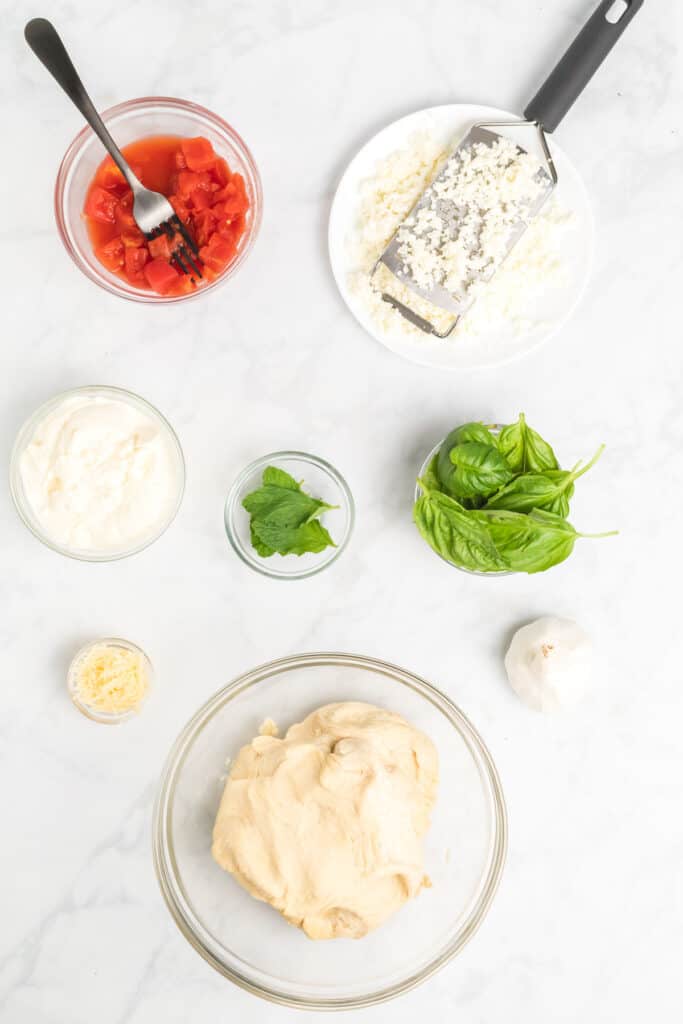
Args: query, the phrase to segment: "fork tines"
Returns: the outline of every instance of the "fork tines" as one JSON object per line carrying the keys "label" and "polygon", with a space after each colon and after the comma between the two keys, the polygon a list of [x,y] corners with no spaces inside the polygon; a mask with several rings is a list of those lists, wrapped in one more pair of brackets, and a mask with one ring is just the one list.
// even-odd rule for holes
{"label": "fork tines", "polygon": [[202,262],[196,243],[177,214],[160,224],[154,231],[145,235],[149,240],[158,237],[163,233],[172,241],[178,233],[182,238],[184,243],[176,247],[171,254],[170,261],[184,274],[188,275],[194,283],[196,277],[203,278],[200,266]]}

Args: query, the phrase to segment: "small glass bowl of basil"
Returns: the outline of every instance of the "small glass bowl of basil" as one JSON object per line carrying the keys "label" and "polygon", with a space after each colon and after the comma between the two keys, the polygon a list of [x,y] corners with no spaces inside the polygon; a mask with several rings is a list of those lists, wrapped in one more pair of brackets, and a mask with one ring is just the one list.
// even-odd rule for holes
{"label": "small glass bowl of basil", "polygon": [[236,478],[227,497],[224,516],[226,532],[231,545],[242,561],[256,571],[275,579],[302,579],[318,573],[338,559],[348,543],[353,528],[355,513],[353,497],[345,479],[332,465],[317,456],[297,451],[279,451],[264,456],[249,464]]}
{"label": "small glass bowl of basil", "polygon": [[[433,466],[438,455],[447,438],[442,438],[428,454],[419,470],[414,496],[414,503],[425,493],[418,480],[423,480]],[[470,575],[490,577],[490,576],[501,577],[515,574],[510,570],[493,570],[487,571],[464,567],[445,557],[433,548],[438,557],[450,566]],[[502,429],[502,424],[492,424],[487,427],[497,437]]]}
{"label": "small glass bowl of basil", "polygon": [[571,556],[577,539],[613,536],[616,531],[583,534],[568,520],[575,482],[597,463],[605,447],[602,443],[590,458],[578,461],[572,468],[562,469],[551,445],[528,424],[522,412],[516,421],[503,427],[470,421],[457,427],[428,455],[418,477],[413,514],[414,522],[422,537],[443,560],[470,574],[499,576],[522,572],[531,574],[548,570]]}

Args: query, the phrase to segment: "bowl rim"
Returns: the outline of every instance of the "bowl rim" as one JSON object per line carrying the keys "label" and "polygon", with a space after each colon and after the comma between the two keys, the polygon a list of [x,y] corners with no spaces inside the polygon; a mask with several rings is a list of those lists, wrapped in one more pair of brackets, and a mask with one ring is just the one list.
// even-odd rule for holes
{"label": "bowl rim", "polygon": [[[483,571],[469,569],[450,561],[432,548],[430,549],[447,565],[463,573],[477,577],[496,578],[518,575],[515,570]],[[449,435],[447,433],[431,450],[421,465],[415,485],[413,504],[424,494],[419,482]],[[496,437],[504,428],[504,424],[496,423],[483,423]]]}
{"label": "bowl rim", "polygon": [[[383,660],[359,655],[329,652],[320,652],[288,656],[265,663],[235,678],[206,701],[186,724],[174,742],[164,764],[153,811],[152,844],[154,868],[164,901],[177,927],[194,949],[219,973],[239,987],[272,1003],[306,1010],[351,1010],[379,1004],[407,992],[429,978],[454,958],[477,931],[488,911],[500,883],[508,847],[508,816],[501,782],[493,759],[481,736],[464,713],[448,696],[421,677]],[[444,950],[416,972],[375,992],[349,997],[329,997],[295,995],[281,989],[265,987],[222,962],[200,935],[202,927],[186,898],[180,881],[170,833],[173,801],[180,772],[195,740],[204,727],[225,704],[262,681],[298,668],[332,665],[374,670],[404,685],[426,699],[445,715],[464,740],[490,788],[493,836],[486,877],[477,903],[470,908],[468,918]]]}
{"label": "bowl rim", "polygon": [[[259,573],[272,579],[285,580],[295,580],[308,578],[326,569],[336,561],[347,547],[355,526],[355,504],[351,490],[342,474],[330,463],[321,457],[298,450],[281,450],[266,454],[254,460],[242,469],[231,485],[224,505],[224,527],[231,546],[243,563]],[[246,479],[263,467],[286,459],[295,459],[314,466],[330,477],[340,490],[346,505],[347,513],[347,524],[345,532],[336,547],[326,559],[311,567],[292,571],[278,570],[259,561],[241,543],[234,525],[234,517],[239,504],[239,495]]]}
{"label": "bowl rim", "polygon": [[[59,392],[39,405],[18,430],[11,452],[9,464],[9,487],[14,506],[22,522],[33,535],[47,547],[61,555],[83,562],[112,562],[137,554],[150,546],[163,536],[176,518],[183,499],[186,483],[186,465],[183,450],[176,432],[164,415],[150,402],[136,393],[124,388],[108,385],[89,384]],[[93,553],[65,547],[54,541],[40,527],[37,520],[31,513],[29,504],[25,497],[21,480],[20,459],[26,446],[39,423],[55,408],[65,401],[78,395],[111,396],[143,409],[159,422],[167,433],[178,460],[178,482],[177,495],[171,511],[159,531],[131,548],[119,552]]]}
{"label": "bowl rim", "polygon": [[176,296],[165,296],[128,289],[122,280],[120,285],[104,276],[82,259],[72,242],[68,219],[65,215],[63,200],[66,181],[84,145],[94,134],[91,128],[86,124],[71,141],[59,165],[53,193],[53,208],[59,236],[65,248],[75,265],[89,280],[110,293],[126,300],[160,306],[193,299],[213,290],[236,273],[253,247],[260,229],[263,211],[263,192],[261,178],[252,153],[241,136],[228,122],[204,106],[190,101],[168,96],[144,96],[119,103],[99,113],[105,125],[114,118],[151,105],[170,111],[185,111],[208,121],[220,132],[228,137],[247,167],[253,192],[252,215],[245,241],[233,262],[213,281],[201,288]]}

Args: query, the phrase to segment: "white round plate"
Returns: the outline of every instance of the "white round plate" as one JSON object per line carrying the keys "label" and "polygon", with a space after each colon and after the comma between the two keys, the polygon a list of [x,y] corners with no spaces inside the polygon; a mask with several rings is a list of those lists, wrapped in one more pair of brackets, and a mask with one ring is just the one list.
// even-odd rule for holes
{"label": "white round plate", "polygon": [[[550,338],[568,320],[579,300],[590,274],[594,247],[594,224],[586,190],[576,169],[552,137],[550,143],[559,178],[554,197],[559,207],[573,214],[571,226],[559,234],[558,249],[564,272],[543,293],[530,296],[528,306],[521,311],[521,317],[536,325],[532,330],[520,334],[511,323],[478,333],[441,339],[428,335],[415,337],[380,329],[359,297],[351,293],[348,286],[348,274],[355,269],[349,250],[356,221],[360,183],[372,176],[379,161],[406,146],[416,133],[430,132],[452,148],[473,124],[481,121],[518,120],[517,116],[503,110],[475,104],[452,104],[424,109],[397,120],[378,133],[361,149],[348,166],[339,184],[331,208],[328,241],[333,274],[342,295],[350,310],[367,332],[396,354],[419,364],[451,370],[466,370],[499,365],[526,354]],[[523,138],[518,130],[513,137],[523,145]]]}

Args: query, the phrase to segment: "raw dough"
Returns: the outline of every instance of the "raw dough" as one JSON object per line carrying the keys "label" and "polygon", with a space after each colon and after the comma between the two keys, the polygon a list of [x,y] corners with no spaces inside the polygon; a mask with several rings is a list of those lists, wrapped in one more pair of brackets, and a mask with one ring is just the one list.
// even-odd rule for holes
{"label": "raw dough", "polygon": [[272,905],[311,938],[363,937],[430,883],[423,866],[423,839],[428,829],[438,783],[438,757],[433,742],[398,715],[366,703],[346,702],[324,706],[290,728],[283,739],[261,734],[241,750],[231,769],[214,826],[212,855],[253,896]]}

